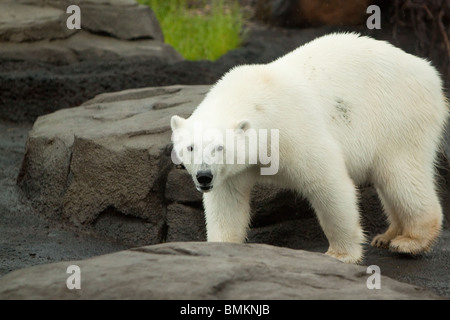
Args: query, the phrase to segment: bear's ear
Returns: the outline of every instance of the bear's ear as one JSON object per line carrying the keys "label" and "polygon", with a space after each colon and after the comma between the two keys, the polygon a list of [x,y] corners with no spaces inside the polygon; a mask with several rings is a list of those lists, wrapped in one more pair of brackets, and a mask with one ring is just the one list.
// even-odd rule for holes
{"label": "bear's ear", "polygon": [[185,120],[185,119],[180,117],[176,115],[173,115],[171,119],[171,127],[173,131],[174,131],[182,126]]}
{"label": "bear's ear", "polygon": [[244,120],[239,121],[236,126],[235,129],[237,131],[245,131],[250,128],[250,123],[249,121],[244,119]]}

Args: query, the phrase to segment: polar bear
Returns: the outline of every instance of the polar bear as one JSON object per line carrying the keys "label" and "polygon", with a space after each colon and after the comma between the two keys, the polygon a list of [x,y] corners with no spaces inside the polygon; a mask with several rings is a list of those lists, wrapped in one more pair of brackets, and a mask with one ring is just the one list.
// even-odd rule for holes
{"label": "polar bear", "polygon": [[[359,218],[357,186],[366,183],[372,183],[377,190],[389,223],[388,231],[375,237],[370,244],[397,252],[416,254],[428,251],[439,235],[443,216],[435,185],[435,161],[448,114],[448,107],[438,72],[425,60],[406,53],[388,43],[353,33],[335,33],[318,38],[268,64],[244,65],[233,68],[216,83],[188,119],[177,116],[171,118],[173,152],[192,176],[198,190],[203,192],[208,241],[231,242],[245,242],[250,220],[250,192],[255,183],[266,182],[294,190],[308,199],[329,242],[327,254],[347,263],[361,263],[363,256],[363,244],[366,240]],[[264,166],[259,161],[249,162],[250,151],[243,162],[230,163],[222,159],[237,150],[227,150],[227,145],[215,135],[205,136],[194,132],[214,129],[222,133],[223,138],[249,141],[245,133],[251,130],[278,129],[277,150],[272,150],[272,155],[278,154],[279,164],[275,174],[261,174],[260,168]],[[214,158],[216,153],[222,155],[221,162]]]}

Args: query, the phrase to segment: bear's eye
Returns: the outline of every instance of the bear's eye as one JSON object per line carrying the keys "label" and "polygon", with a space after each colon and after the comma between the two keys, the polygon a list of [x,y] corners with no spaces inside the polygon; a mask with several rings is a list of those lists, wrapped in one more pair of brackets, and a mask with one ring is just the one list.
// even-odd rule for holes
{"label": "bear's eye", "polygon": [[216,151],[220,152],[223,151],[223,146],[220,145],[216,147]]}
{"label": "bear's eye", "polygon": [[187,147],[187,151],[190,152],[192,152],[194,149],[193,145],[191,145]]}

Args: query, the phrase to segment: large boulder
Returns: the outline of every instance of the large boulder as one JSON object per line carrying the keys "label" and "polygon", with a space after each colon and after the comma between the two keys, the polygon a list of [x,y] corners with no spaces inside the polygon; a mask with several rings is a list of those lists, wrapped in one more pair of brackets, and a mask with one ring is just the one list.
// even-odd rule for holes
{"label": "large boulder", "polygon": [[[164,193],[168,174],[174,166],[171,159],[169,118],[174,114],[188,116],[203,97],[209,86],[186,87],[180,86],[171,87],[135,89],[112,94],[103,94],[79,107],[66,109],[38,118],[29,134],[22,168],[18,178],[19,184],[36,207],[47,216],[65,221],[69,225],[111,236],[111,229],[116,230],[112,236],[121,240],[135,244],[159,243],[166,238],[166,202]],[[127,223],[133,226],[127,229]]]}
{"label": "large boulder", "polygon": [[0,41],[22,42],[49,39],[65,38],[77,31],[69,29],[65,26],[65,12],[51,7],[42,7],[22,4],[15,2],[7,2],[5,3],[0,3]]}
{"label": "large boulder", "polygon": [[[323,254],[257,244],[205,243],[171,243],[142,247],[78,261],[68,261],[37,266],[12,272],[0,278],[0,299],[176,299],[198,300],[203,299],[239,300],[308,299],[406,299],[439,299],[441,298],[421,288],[396,281],[383,275],[383,269],[379,278],[369,279],[374,272],[362,266],[348,265]],[[68,290],[67,283],[70,275],[67,271],[70,265],[78,265],[80,272],[80,289]],[[171,311],[178,315],[181,310]]]}
{"label": "large boulder", "polygon": [[82,15],[81,24],[81,28],[95,33],[106,34],[120,39],[127,40],[143,39],[144,38],[164,41],[164,36],[154,13],[148,6],[140,5],[134,0],[79,0],[75,1],[71,0],[45,0],[46,4],[65,11],[67,7],[74,4],[79,6]]}

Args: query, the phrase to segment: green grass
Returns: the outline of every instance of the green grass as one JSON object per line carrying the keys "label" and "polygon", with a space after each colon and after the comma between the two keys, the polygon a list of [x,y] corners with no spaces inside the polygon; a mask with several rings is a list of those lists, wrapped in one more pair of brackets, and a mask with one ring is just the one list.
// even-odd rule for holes
{"label": "green grass", "polygon": [[239,47],[243,40],[242,28],[244,19],[238,3],[235,1],[214,0],[210,1],[189,1],[201,4],[197,8],[188,7],[188,0],[138,0],[139,3],[147,5],[155,12],[164,34],[165,38],[165,42],[171,45],[187,60],[215,60],[230,50]]}

